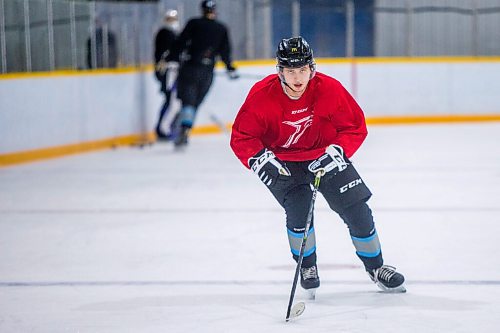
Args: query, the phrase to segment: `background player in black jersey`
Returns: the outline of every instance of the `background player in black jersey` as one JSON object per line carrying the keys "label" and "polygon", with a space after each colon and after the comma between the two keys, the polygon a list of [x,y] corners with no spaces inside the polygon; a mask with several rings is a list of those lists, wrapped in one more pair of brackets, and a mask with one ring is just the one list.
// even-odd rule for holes
{"label": "background player in black jersey", "polygon": [[197,109],[206,95],[212,83],[215,63],[218,56],[224,62],[230,78],[234,79],[238,77],[232,64],[231,53],[231,47],[228,30],[223,24],[216,20],[216,3],[212,0],[203,0],[201,4],[202,16],[189,20],[177,40],[168,59],[181,62],[177,84],[178,97],[183,104],[177,121],[176,128],[177,133],[174,139],[175,147],[181,147],[187,145],[189,132],[193,125]]}
{"label": "background player in black jersey", "polygon": [[169,110],[170,102],[175,80],[177,79],[178,64],[168,63],[167,59],[175,42],[176,36],[179,30],[178,14],[176,10],[171,9],[166,11],[163,21],[163,25],[156,34],[155,39],[155,48],[154,52],[155,62],[155,75],[160,84],[160,90],[164,95],[164,102],[161,108],[158,120],[155,129],[158,139],[168,139],[169,135],[164,132],[161,127],[163,120]]}

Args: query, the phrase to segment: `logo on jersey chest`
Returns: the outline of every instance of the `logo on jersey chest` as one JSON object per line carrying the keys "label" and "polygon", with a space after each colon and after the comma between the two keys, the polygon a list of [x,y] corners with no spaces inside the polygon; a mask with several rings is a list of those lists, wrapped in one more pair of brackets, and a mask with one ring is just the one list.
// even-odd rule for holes
{"label": "logo on jersey chest", "polygon": [[300,113],[305,112],[308,110],[308,107],[302,109],[296,110],[291,111],[291,113],[292,115]]}
{"label": "logo on jersey chest", "polygon": [[[309,114],[309,116],[303,118],[296,121],[283,121],[282,123],[286,125],[291,126],[294,130],[294,132],[290,135],[285,144],[280,147],[287,148],[289,148],[291,145],[296,144],[305,132],[308,127],[312,124],[312,120],[313,116]],[[295,110],[303,112],[307,110],[307,108],[299,110]]]}

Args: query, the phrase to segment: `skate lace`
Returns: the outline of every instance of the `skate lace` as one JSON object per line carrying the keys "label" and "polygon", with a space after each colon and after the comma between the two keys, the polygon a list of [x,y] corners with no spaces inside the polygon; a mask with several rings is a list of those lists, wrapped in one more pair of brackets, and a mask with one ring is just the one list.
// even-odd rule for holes
{"label": "skate lace", "polygon": [[317,278],[317,271],[316,266],[313,266],[309,268],[302,268],[302,275],[304,280],[315,278]]}
{"label": "skate lace", "polygon": [[390,281],[390,279],[394,276],[396,272],[396,268],[392,266],[385,265],[376,270],[375,277],[376,280]]}

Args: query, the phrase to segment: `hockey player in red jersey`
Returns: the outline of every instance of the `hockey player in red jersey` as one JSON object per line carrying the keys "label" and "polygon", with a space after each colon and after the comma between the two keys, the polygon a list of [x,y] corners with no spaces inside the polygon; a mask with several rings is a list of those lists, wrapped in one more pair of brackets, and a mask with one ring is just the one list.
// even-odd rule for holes
{"label": "hockey player in red jersey", "polygon": [[[245,166],[255,173],[268,188],[285,211],[287,232],[293,259],[298,260],[313,191],[311,185],[318,170],[324,173],[318,190],[324,197],[332,210],[339,214],[347,226],[355,249],[371,279],[384,291],[405,292],[404,278],[394,267],[383,264],[381,248],[371,211],[367,203],[371,193],[349,159],[357,150],[368,135],[363,112],[351,95],[337,80],[324,74],[317,72],[311,48],[302,37],[281,40],[277,52],[277,74],[270,75],[252,87],[234,122],[231,138],[231,146],[235,154]],[[304,289],[317,289],[320,284],[316,262],[316,251],[314,222],[312,222],[308,235],[301,269],[301,284]]]}

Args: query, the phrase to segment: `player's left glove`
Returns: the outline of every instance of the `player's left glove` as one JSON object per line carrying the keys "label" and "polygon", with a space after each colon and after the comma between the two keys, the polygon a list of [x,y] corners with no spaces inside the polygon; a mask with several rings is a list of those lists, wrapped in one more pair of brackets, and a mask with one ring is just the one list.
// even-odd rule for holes
{"label": "player's left glove", "polygon": [[155,64],[155,71],[159,73],[160,75],[164,75],[166,73],[167,67],[168,66],[166,61],[162,59]]}
{"label": "player's left glove", "polygon": [[310,172],[315,174],[322,169],[324,173],[333,172],[335,174],[346,169],[349,162],[343,151],[342,147],[332,144],[327,147],[324,154],[309,164],[308,168]]}

